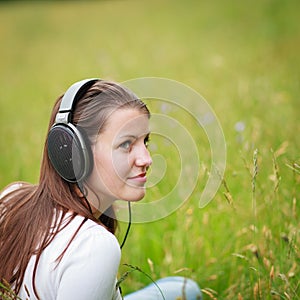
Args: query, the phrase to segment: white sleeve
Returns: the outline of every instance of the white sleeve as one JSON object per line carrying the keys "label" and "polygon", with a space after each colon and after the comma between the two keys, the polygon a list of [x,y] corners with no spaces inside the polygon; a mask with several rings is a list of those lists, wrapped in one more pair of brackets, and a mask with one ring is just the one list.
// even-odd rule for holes
{"label": "white sleeve", "polygon": [[117,273],[120,261],[120,248],[116,238],[111,234],[107,232],[102,234],[91,229],[79,234],[71,244],[61,262],[58,266],[60,279],[57,294],[57,300],[110,300],[117,295],[115,286]]}

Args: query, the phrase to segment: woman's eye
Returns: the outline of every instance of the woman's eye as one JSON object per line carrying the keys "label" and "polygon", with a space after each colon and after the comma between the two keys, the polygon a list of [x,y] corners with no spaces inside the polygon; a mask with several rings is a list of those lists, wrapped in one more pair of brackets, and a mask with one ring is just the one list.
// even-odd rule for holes
{"label": "woman's eye", "polygon": [[131,141],[127,141],[123,142],[120,146],[122,148],[126,150],[129,150],[131,146],[132,142],[131,144]]}
{"label": "woman's eye", "polygon": [[150,137],[148,136],[144,139],[144,143],[147,148],[148,146],[150,141]]}

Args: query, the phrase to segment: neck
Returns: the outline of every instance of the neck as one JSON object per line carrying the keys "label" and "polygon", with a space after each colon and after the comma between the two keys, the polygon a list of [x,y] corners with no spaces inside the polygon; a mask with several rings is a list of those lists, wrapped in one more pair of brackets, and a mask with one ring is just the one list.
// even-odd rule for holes
{"label": "neck", "polygon": [[87,186],[86,185],[87,194],[86,198],[90,205],[92,210],[93,215],[98,219],[114,202],[116,200],[108,197],[105,197],[105,195],[99,195],[94,192]]}
{"label": "neck", "polygon": [[76,193],[82,200],[87,202],[86,204],[88,205],[91,210],[92,213],[95,218],[99,219],[100,216],[112,205],[114,201],[113,199],[109,199],[106,197],[100,197],[95,193],[87,186],[85,186],[85,196],[83,193],[82,189],[79,188],[78,185],[74,185],[74,189]]}

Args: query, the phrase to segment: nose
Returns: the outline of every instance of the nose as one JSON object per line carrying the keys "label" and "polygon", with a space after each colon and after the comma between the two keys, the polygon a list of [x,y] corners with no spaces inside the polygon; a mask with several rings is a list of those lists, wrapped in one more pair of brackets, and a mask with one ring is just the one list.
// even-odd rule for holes
{"label": "nose", "polygon": [[142,145],[138,150],[136,154],[135,165],[139,167],[143,167],[148,168],[152,163],[152,159],[149,151],[145,145]]}

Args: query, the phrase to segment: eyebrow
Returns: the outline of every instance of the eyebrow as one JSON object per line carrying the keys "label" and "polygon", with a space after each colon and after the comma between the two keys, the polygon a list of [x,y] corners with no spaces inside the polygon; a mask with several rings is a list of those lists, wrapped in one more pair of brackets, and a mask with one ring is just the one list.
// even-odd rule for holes
{"label": "eyebrow", "polygon": [[139,136],[128,134],[127,136],[127,134],[117,137],[121,139],[126,138],[130,138],[137,139],[143,136],[148,137],[150,136],[151,132],[148,132]]}
{"label": "eyebrow", "polygon": [[123,138],[132,138],[137,139],[137,136],[133,135],[123,135],[118,137],[122,139]]}

